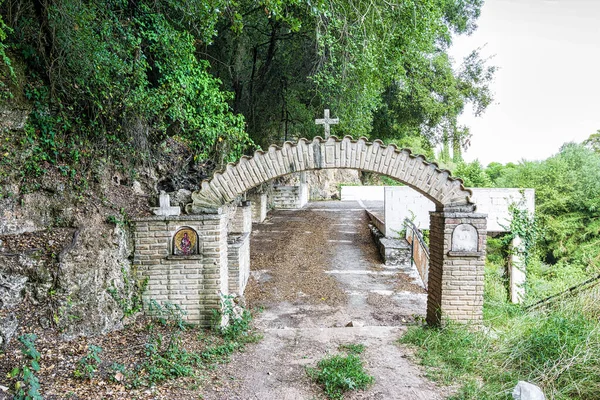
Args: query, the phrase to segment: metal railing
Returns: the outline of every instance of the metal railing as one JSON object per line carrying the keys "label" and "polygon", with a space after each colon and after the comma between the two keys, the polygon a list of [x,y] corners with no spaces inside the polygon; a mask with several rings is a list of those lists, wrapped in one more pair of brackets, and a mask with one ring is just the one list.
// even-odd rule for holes
{"label": "metal railing", "polygon": [[535,303],[525,307],[526,310],[534,310],[550,306],[556,302],[575,296],[587,296],[595,300],[600,300],[600,275],[573,286],[557,294],[550,296]]}
{"label": "metal railing", "polygon": [[429,260],[430,260],[429,250],[427,245],[424,240],[420,230],[416,227],[412,221],[407,219],[403,222],[406,228],[406,239],[411,248],[411,262],[416,268],[423,282],[425,289],[427,289],[428,281]]}

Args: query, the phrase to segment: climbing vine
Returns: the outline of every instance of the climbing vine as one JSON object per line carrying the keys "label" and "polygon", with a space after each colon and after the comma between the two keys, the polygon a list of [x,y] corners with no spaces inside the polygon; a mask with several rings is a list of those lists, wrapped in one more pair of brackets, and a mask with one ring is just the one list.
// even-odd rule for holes
{"label": "climbing vine", "polygon": [[507,246],[511,245],[512,241],[517,237],[521,239],[522,245],[520,249],[514,249],[512,250],[522,252],[525,260],[525,265],[529,264],[535,251],[536,245],[543,233],[540,226],[537,221],[534,214],[528,211],[521,202],[517,203],[513,203],[509,205],[509,212],[511,216],[511,221],[508,229],[508,234],[503,237],[503,244]]}

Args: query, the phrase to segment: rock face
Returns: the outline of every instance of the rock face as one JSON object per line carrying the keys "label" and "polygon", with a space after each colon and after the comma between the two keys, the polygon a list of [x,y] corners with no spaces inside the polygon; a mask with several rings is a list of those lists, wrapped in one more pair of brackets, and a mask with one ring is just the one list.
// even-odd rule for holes
{"label": "rock face", "polygon": [[121,180],[113,180],[110,172],[98,176],[98,180],[93,188],[84,193],[80,193],[56,176],[42,177],[41,190],[21,194],[16,186],[11,196],[0,200],[0,300],[0,309],[9,309],[20,320],[20,304],[25,300],[35,307],[34,312],[39,312],[46,328],[51,319],[67,338],[83,335],[88,336],[120,328],[123,311],[109,290],[126,300],[130,297],[135,285],[127,285],[126,280],[131,281],[131,259],[133,252],[133,243],[127,217],[147,208],[148,196],[134,192],[141,187],[124,186]]}
{"label": "rock face", "polygon": [[[72,248],[64,253],[60,265],[59,287],[66,291],[66,295],[69,300],[63,308],[62,320],[66,323],[63,328],[67,336],[89,335],[99,333],[105,333],[120,327],[123,313],[107,290],[124,288],[124,279],[129,278],[131,267],[130,257],[133,247],[129,231],[118,225],[113,227],[105,223],[104,216],[99,213],[78,218],[79,233],[73,244]],[[67,323],[67,320],[76,320],[76,323]],[[125,292],[122,296],[129,296]]]}
{"label": "rock face", "polygon": [[16,306],[22,301],[25,290],[25,285],[28,279],[26,276],[15,274],[0,273],[0,308],[8,308]]}
{"label": "rock face", "polygon": [[546,400],[545,396],[541,389],[537,386],[533,384],[523,381],[519,381],[512,393],[513,399],[518,400]]}
{"label": "rock face", "polygon": [[0,320],[0,348],[4,349],[8,344],[16,332],[18,327],[18,323],[17,319],[14,314],[9,314],[7,317]]}

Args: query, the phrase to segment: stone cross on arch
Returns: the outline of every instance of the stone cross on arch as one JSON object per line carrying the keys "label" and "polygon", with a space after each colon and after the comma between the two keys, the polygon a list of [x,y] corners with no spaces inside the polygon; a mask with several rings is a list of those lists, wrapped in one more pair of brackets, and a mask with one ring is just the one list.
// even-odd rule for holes
{"label": "stone cross on arch", "polygon": [[325,108],[324,113],[324,118],[322,119],[315,119],[315,123],[318,125],[324,125],[325,133],[325,137],[326,139],[330,137],[330,125],[334,125],[339,123],[339,119],[337,118],[330,118],[330,110]]}

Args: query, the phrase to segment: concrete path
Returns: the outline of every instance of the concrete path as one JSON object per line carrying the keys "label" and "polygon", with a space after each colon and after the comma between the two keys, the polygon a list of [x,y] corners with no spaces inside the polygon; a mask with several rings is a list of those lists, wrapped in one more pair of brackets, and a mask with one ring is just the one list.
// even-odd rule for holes
{"label": "concrete path", "polygon": [[[253,251],[253,263],[264,265],[257,257],[267,257],[269,246],[279,252],[285,251],[293,261],[293,255],[315,252],[320,256],[327,255],[322,270],[322,281],[334,277],[330,283],[345,294],[340,304],[333,305],[316,301],[309,294],[299,293],[293,298],[283,301],[272,300],[265,305],[265,309],[256,319],[256,325],[265,338],[257,344],[249,346],[247,352],[235,356],[229,364],[223,367],[215,381],[210,383],[202,395],[204,399],[323,399],[322,390],[308,379],[304,367],[313,366],[325,356],[337,353],[340,344],[364,344],[367,348],[362,356],[368,373],[375,377],[375,384],[366,391],[347,394],[346,399],[444,399],[447,391],[424,378],[421,369],[412,362],[410,350],[396,343],[408,324],[425,315],[426,293],[397,270],[385,266],[378,261],[376,248],[370,238],[364,209],[356,202],[317,202],[301,210],[273,212],[267,223],[255,225],[251,245],[259,250]],[[279,272],[266,268],[254,273],[259,289],[261,284],[266,285]],[[306,249],[311,244],[304,238],[314,238],[319,233],[325,242],[321,249]],[[298,287],[302,278],[302,266],[284,265],[284,271],[298,268]],[[274,299],[286,290],[269,285],[269,290]],[[273,260],[279,268],[287,261],[284,257]],[[300,225],[306,220],[315,222],[312,226]]]}

